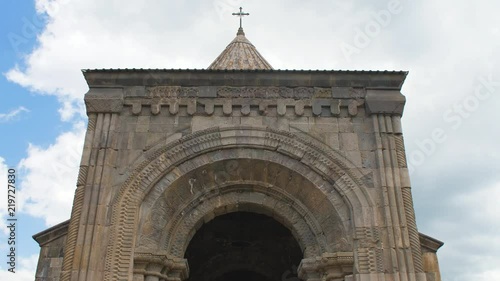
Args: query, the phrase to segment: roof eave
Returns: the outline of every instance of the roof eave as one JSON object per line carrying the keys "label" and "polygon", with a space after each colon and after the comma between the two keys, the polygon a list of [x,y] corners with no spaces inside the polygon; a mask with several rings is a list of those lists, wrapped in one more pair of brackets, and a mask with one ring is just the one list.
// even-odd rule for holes
{"label": "roof eave", "polygon": [[371,89],[400,89],[409,73],[405,71],[356,71],[334,70],[218,70],[196,69],[98,69],[94,70],[82,70],[89,87],[112,87],[169,85],[176,86],[276,86],[299,87],[357,87]]}

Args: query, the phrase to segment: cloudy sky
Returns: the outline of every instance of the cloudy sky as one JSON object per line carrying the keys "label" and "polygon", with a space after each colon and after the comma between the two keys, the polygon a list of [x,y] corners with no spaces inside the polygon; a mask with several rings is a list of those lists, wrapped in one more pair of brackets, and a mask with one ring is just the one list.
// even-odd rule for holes
{"label": "cloudy sky", "polygon": [[[0,280],[33,280],[39,248],[31,235],[69,218],[86,122],[82,100],[87,88],[80,69],[97,68],[206,68],[234,37],[238,26],[238,19],[230,15],[241,6],[252,15],[243,20],[247,36],[275,69],[406,70],[410,72],[403,88],[407,101],[403,122],[419,231],[446,242],[439,254],[443,281],[496,281],[500,275],[500,141],[500,21],[498,17],[500,2],[493,0],[468,1],[464,0],[382,0],[378,1],[358,0],[251,0],[152,0],[142,1],[120,0],[39,0],[35,1],[3,0],[0,5],[0,179],[5,179],[8,168],[16,168],[18,180],[18,273],[14,276],[6,271],[5,262],[0,262]],[[6,257],[6,190],[0,192],[0,257]]]}

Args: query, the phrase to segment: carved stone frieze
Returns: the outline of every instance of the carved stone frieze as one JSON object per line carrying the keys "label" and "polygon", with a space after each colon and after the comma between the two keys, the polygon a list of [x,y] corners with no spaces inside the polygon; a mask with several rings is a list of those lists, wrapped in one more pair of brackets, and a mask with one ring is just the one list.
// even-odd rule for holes
{"label": "carved stone frieze", "polygon": [[354,257],[353,252],[338,252],[334,253],[324,253],[320,256],[312,258],[303,259],[300,264],[298,270],[299,277],[303,280],[318,280],[330,281],[339,280],[345,276],[353,273]]}
{"label": "carved stone frieze", "polygon": [[[279,116],[284,116],[287,112],[287,108],[293,108],[296,116],[304,116],[305,108],[309,108],[313,116],[340,116],[341,108],[345,108],[350,116],[357,116],[358,108],[364,105],[364,89],[343,88],[343,92],[329,88],[307,87],[194,87],[168,86],[146,87],[146,95],[138,95],[128,94],[125,98],[125,105],[132,107],[132,113],[136,115],[141,114],[143,106],[149,106],[152,115],[160,114],[162,107],[168,107],[170,114],[175,115],[179,113],[179,107],[186,107],[188,115],[212,115],[215,107],[222,107],[224,115],[231,115],[236,110],[241,111],[241,116],[248,116],[252,110],[256,110],[260,115],[268,115],[268,108],[275,108]],[[95,102],[89,104],[92,110],[97,112],[102,111],[101,107],[110,108],[108,104]],[[112,110],[122,110],[115,104]]]}
{"label": "carved stone frieze", "polygon": [[144,276],[144,278],[151,277],[156,277],[160,280],[177,281],[185,280],[189,274],[189,269],[187,260],[179,258],[174,258],[164,254],[159,254],[147,252],[134,252],[134,266],[133,271],[134,275]]}
{"label": "carved stone frieze", "polygon": [[147,88],[148,96],[154,98],[172,98],[193,97],[197,97],[199,93],[199,89],[196,87],[192,87],[170,86],[157,86],[155,87],[149,87]]}
{"label": "carved stone frieze", "polygon": [[360,273],[379,273],[383,272],[383,262],[382,245],[380,237],[380,232],[378,228],[374,227],[369,228],[365,227],[361,228],[356,228],[355,233],[355,238],[353,238],[357,241],[358,265],[358,269]]}
{"label": "carved stone frieze", "polygon": [[[313,97],[315,91],[314,88],[302,87],[293,88],[287,87],[219,87],[217,91],[218,97],[225,98],[248,98],[269,99],[290,98],[294,99],[303,98],[309,98]],[[331,89],[327,88],[326,91],[330,91],[330,98],[331,96]]]}
{"label": "carved stone frieze", "polygon": [[[142,113],[143,106],[149,106],[152,115],[158,115],[164,107],[168,107],[169,114],[174,115],[179,114],[179,108],[183,107],[187,109],[187,114],[191,116],[196,115],[213,115],[215,107],[221,107],[224,115],[229,116],[233,114],[236,110],[240,111],[242,116],[248,116],[253,110],[257,112],[261,115],[268,115],[269,109],[275,108],[278,116],[284,116],[287,112],[287,108],[291,108],[296,116],[303,116],[306,108],[309,108],[313,116],[339,116],[341,112],[341,108],[345,108],[350,116],[357,116],[358,110],[363,104],[363,100],[347,99],[323,99],[317,98],[298,100],[291,99],[261,100],[245,98],[219,98],[215,99],[197,98],[167,98],[163,99],[130,99],[125,101],[125,105],[131,107],[132,114],[137,115]],[[203,111],[198,109],[203,107]]]}

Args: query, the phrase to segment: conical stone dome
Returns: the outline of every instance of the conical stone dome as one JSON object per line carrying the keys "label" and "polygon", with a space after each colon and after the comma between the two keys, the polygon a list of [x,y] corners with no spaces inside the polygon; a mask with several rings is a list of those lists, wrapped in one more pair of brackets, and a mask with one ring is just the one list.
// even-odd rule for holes
{"label": "conical stone dome", "polygon": [[244,30],[240,26],[236,37],[216,59],[208,68],[214,70],[273,70],[272,66],[265,60],[255,47],[245,36]]}

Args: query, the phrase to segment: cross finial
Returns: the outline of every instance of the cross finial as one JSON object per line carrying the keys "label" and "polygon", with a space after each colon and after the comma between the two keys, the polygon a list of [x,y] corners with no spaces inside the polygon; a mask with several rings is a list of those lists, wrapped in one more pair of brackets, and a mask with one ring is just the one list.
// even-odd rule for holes
{"label": "cross finial", "polygon": [[240,12],[238,13],[232,13],[232,15],[238,16],[240,19],[240,29],[242,29],[242,18],[245,16],[251,15],[248,13],[243,13],[242,8],[243,7],[238,8],[240,9]]}

